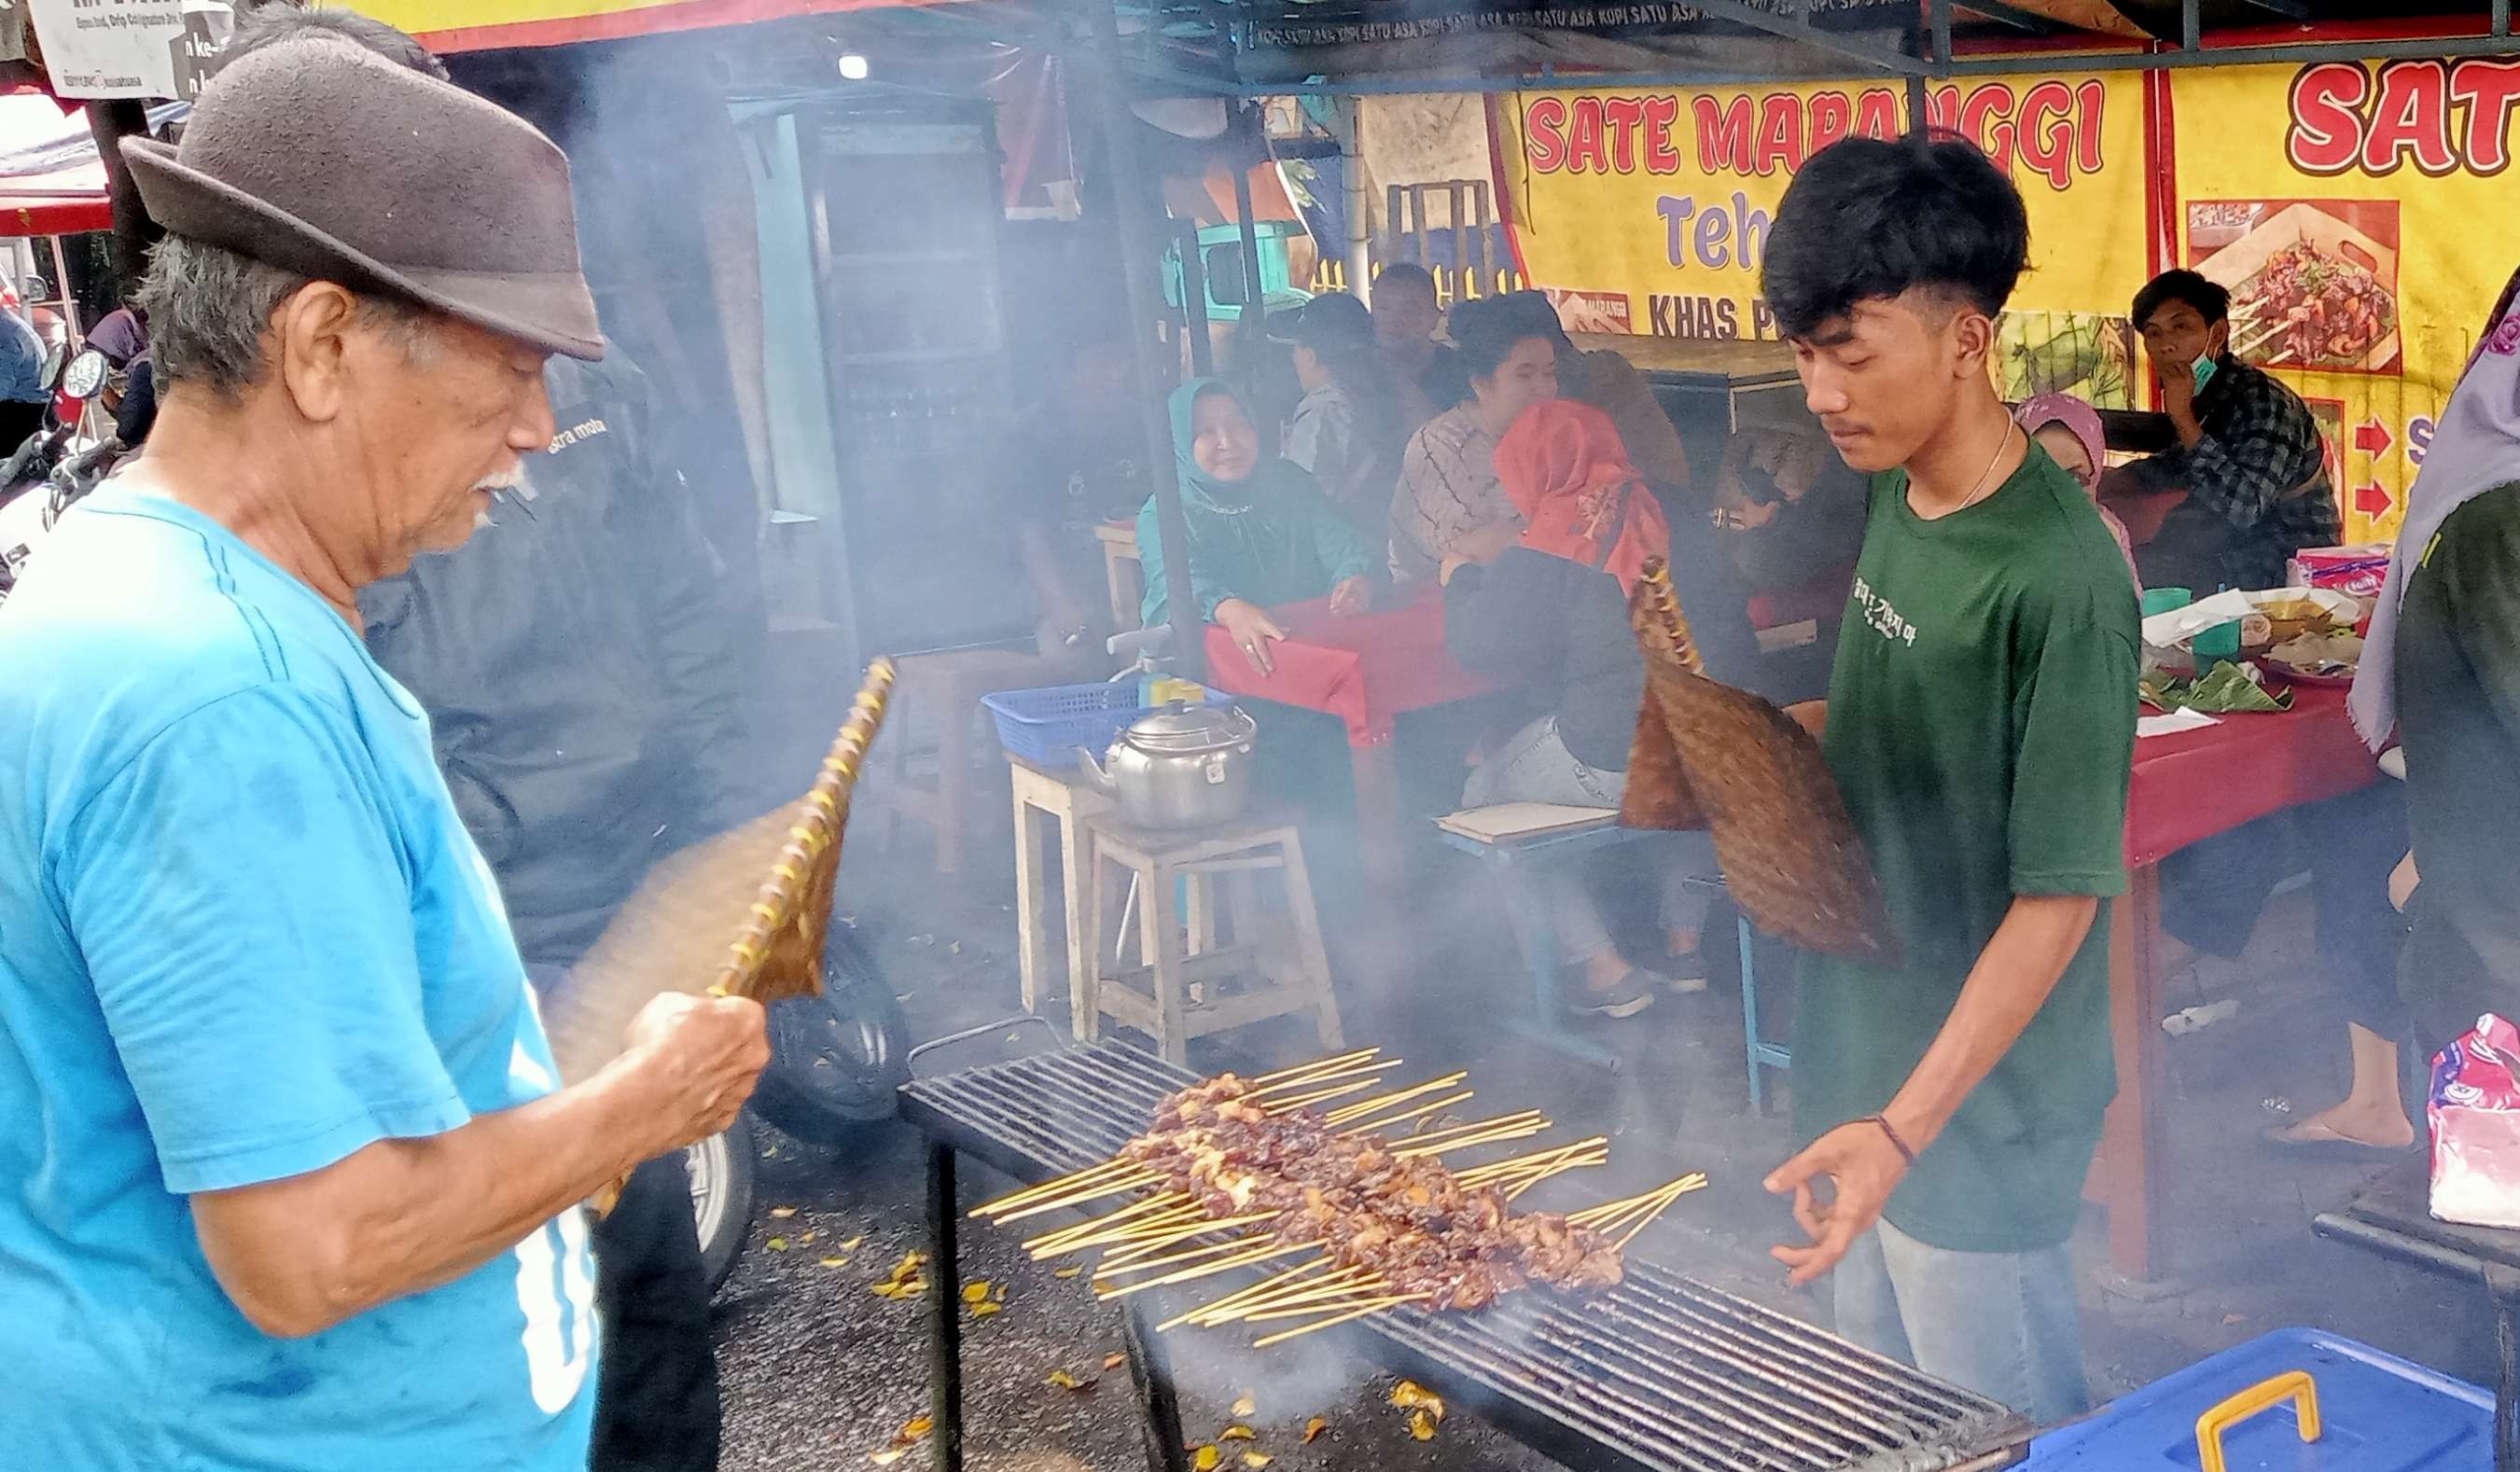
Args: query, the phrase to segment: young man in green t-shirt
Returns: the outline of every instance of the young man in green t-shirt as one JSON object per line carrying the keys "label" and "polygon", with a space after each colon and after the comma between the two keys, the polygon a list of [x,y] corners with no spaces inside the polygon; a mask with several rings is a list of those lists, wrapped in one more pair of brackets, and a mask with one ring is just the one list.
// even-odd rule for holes
{"label": "young man in green t-shirt", "polygon": [[1810,406],[1850,467],[1872,475],[1866,537],[1825,705],[1796,712],[1816,729],[1882,886],[1905,955],[1896,967],[1816,956],[1803,965],[1794,1044],[1797,1154],[1769,1178],[1813,1242],[1774,1250],[1803,1283],[1834,1271],[1839,1332],[2048,1422],[2087,1404],[2068,1240],[2114,1081],[2108,1025],[2105,898],[2125,889],[2122,834],[2136,706],[2138,610],[2122,558],[2088,495],[2014,424],[1989,377],[1997,321],[2027,259],[2025,209],[2008,180],[1971,144],[1855,139],[1814,156],[1783,198],[1767,250],[1764,292],[1796,356]]}

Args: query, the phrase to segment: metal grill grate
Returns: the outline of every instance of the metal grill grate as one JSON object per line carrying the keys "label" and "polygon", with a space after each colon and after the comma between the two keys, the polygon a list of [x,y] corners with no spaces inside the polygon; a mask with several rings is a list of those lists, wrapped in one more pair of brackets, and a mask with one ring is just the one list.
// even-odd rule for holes
{"label": "metal grill grate", "polygon": [[[1620,1287],[1580,1300],[1539,1288],[1509,1294],[1476,1315],[1423,1313],[1406,1308],[1359,1321],[1353,1344],[1404,1372],[1466,1397],[1513,1434],[1571,1465],[1647,1468],[1671,1472],[1933,1472],[2005,1465],[2026,1444],[2032,1427],[1994,1401],[1952,1387],[1765,1308],[1634,1260]],[[1160,1098],[1196,1078],[1135,1048],[1108,1044],[1052,1052],[911,1084],[903,1091],[903,1116],[926,1132],[1021,1179],[1038,1180],[1101,1162],[1147,1126]]]}

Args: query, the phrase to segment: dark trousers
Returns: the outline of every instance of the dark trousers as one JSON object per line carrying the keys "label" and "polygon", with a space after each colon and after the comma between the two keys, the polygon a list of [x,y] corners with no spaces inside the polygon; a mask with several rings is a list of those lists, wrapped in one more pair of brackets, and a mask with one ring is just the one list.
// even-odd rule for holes
{"label": "dark trousers", "polygon": [[719,1387],[709,1319],[710,1296],[702,1266],[683,1155],[677,1152],[646,1163],[633,1176],[614,1210],[593,1227],[598,1301],[604,1330],[591,1472],[698,1472],[718,1467],[720,1443]]}
{"label": "dark trousers", "polygon": [[2406,1031],[2407,1011],[2397,987],[2397,957],[2406,926],[2388,903],[2387,879],[2408,845],[2403,788],[2385,780],[2353,794],[2276,814],[2175,853],[2162,863],[2162,926],[2171,936],[2203,953],[2234,958],[2244,949],[2275,883],[2306,867],[2312,873],[2318,959],[2348,1020],[2392,1040]]}

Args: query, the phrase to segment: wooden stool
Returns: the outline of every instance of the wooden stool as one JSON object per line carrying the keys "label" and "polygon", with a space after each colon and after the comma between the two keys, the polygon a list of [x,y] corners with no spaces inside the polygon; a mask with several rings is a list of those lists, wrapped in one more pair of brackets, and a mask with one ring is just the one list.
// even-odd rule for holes
{"label": "wooden stool", "polygon": [[[1263,820],[1207,831],[1164,832],[1128,827],[1106,814],[1084,817],[1092,880],[1083,908],[1086,929],[1085,985],[1075,1012],[1079,1039],[1091,1039],[1104,1016],[1152,1036],[1166,1060],[1183,1063],[1189,1039],[1309,1010],[1324,1048],[1342,1047],[1340,1022],[1300,840],[1293,825]],[[1117,871],[1132,876],[1140,902],[1140,965],[1120,971],[1104,928],[1106,887]],[[1248,881],[1271,870],[1283,874],[1286,913],[1271,921],[1251,896]],[[1235,901],[1230,910],[1220,910],[1220,897]]]}
{"label": "wooden stool", "polygon": [[1062,883],[1066,970],[1073,1031],[1080,1040],[1090,1040],[1096,1031],[1092,987],[1087,966],[1089,936],[1084,910],[1089,881],[1090,839],[1084,828],[1084,819],[1108,812],[1111,804],[1075,767],[1051,770],[1009,753],[1013,809],[1020,998],[1025,1010],[1038,1013],[1051,962],[1049,937],[1044,926],[1047,898],[1042,863],[1043,827],[1055,822]]}
{"label": "wooden stool", "polygon": [[[971,768],[973,725],[981,696],[994,691],[1058,684],[1062,668],[1031,651],[1000,648],[969,648],[899,656],[890,739],[885,743],[891,762],[882,794],[887,804],[886,846],[896,840],[903,816],[927,823],[935,832],[935,870],[944,875],[960,872],[969,815],[976,811],[977,784]],[[931,712],[936,723],[937,778],[932,785],[914,781],[909,778],[910,724],[917,709]]]}

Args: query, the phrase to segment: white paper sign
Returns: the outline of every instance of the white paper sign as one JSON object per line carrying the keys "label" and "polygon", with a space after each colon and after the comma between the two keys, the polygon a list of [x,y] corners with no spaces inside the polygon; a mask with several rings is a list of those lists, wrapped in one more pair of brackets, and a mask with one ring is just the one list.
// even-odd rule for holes
{"label": "white paper sign", "polygon": [[43,58],[57,94],[67,98],[170,98],[176,96],[175,50],[184,30],[182,0],[28,0]]}

